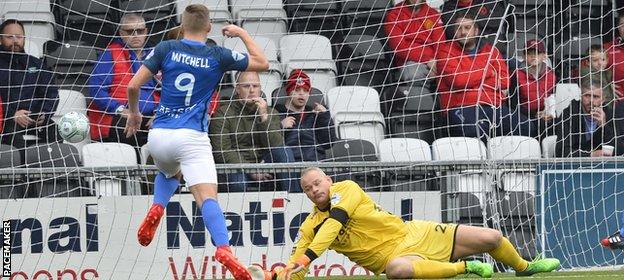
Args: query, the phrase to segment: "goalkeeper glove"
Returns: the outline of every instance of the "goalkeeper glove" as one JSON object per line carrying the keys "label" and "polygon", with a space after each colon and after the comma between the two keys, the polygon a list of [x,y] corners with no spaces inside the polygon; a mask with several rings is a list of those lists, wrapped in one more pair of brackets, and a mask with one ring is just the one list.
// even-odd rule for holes
{"label": "goalkeeper glove", "polygon": [[290,280],[293,274],[295,274],[305,269],[309,265],[311,261],[306,255],[302,255],[293,263],[288,264],[285,268],[279,267],[274,270],[272,280]]}

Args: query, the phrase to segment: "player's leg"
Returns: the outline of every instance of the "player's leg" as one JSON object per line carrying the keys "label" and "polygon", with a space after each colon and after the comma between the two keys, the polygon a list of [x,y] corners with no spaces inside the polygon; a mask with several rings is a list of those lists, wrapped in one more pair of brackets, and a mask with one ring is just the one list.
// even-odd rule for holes
{"label": "player's leg", "polygon": [[429,279],[454,277],[454,276],[467,273],[466,268],[466,262],[457,262],[453,263],[449,262],[443,262],[424,259],[418,256],[403,256],[392,259],[386,266],[386,277],[390,279]]}
{"label": "player's leg", "polygon": [[475,254],[484,253],[488,253],[495,259],[513,268],[519,276],[530,275],[541,272],[549,272],[559,267],[559,261],[556,259],[538,259],[532,262],[529,262],[523,259],[518,252],[507,238],[503,237],[499,231],[493,229],[461,225],[457,227],[452,259],[457,259]]}
{"label": "player's leg", "polygon": [[225,219],[223,212],[217,200],[217,176],[210,142],[206,134],[198,134],[194,133],[188,136],[180,153],[182,173],[196,201],[197,205],[201,210],[202,215],[205,226],[209,232],[217,248],[215,258],[229,270],[233,274],[235,279],[251,280],[251,276],[245,266],[240,263],[234,256],[229,245],[229,237]]}
{"label": "player's leg", "polygon": [[181,178],[179,163],[175,159],[175,150],[171,148],[176,146],[170,144],[169,138],[166,131],[156,129],[151,131],[149,135],[150,139],[150,144],[148,147],[149,152],[153,159],[159,171],[154,181],[154,200],[146,216],[140,226],[137,232],[137,236],[139,243],[143,246],[148,246],[154,237],[160,221],[164,213],[164,209],[177,189]]}

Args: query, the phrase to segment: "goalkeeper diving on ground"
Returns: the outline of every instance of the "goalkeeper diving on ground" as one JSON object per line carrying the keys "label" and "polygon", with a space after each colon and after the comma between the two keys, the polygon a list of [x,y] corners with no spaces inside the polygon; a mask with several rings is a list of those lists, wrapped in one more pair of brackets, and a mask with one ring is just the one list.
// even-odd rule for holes
{"label": "goalkeeper diving on ground", "polygon": [[383,210],[353,181],[334,182],[320,168],[312,167],[304,170],[301,175],[301,187],[305,193],[315,206],[300,228],[295,246],[285,268],[272,271],[262,271],[260,267],[252,266],[249,269],[254,279],[303,279],[311,262],[327,250],[331,249],[346,256],[352,261],[378,275],[384,273],[390,279],[421,278],[442,278],[471,273],[486,278],[492,277],[493,271],[492,265],[478,261],[460,261],[460,259],[476,254],[488,253],[496,260],[513,268],[516,272],[516,276],[529,276],[537,273],[553,271],[560,266],[559,260],[552,258],[539,258],[532,261],[524,260],[508,239],[502,236],[501,232],[493,229],[455,224],[444,224],[435,222],[418,220],[405,222],[399,217]]}

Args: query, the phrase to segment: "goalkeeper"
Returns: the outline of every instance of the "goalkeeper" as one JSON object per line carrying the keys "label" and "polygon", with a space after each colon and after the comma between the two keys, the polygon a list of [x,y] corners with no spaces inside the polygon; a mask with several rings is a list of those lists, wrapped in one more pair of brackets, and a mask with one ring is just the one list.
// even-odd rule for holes
{"label": "goalkeeper", "polygon": [[500,232],[493,229],[453,224],[444,224],[426,221],[416,221],[404,222],[397,216],[383,210],[353,181],[345,181],[334,183],[320,168],[313,167],[303,170],[301,177],[301,187],[310,200],[316,205],[301,226],[293,252],[285,269],[272,272],[260,272],[257,267],[250,268],[252,275],[262,274],[263,278],[286,279],[303,279],[310,263],[328,249],[332,249],[346,256],[352,261],[378,275],[384,272],[388,278],[442,278],[471,273],[490,278],[493,273],[492,265],[478,261],[457,261],[461,258],[480,253],[488,253],[496,260],[512,267],[516,272],[516,276],[529,276],[536,273],[553,271],[559,267],[560,263],[558,259],[538,259],[531,262],[524,260],[507,238],[503,237]]}

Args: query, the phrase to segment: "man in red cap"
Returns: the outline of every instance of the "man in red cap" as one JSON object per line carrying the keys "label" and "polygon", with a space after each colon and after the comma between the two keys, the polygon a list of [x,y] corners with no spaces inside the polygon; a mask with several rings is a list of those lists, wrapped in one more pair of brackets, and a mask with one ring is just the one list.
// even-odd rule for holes
{"label": "man in red cap", "polygon": [[610,42],[605,44],[603,48],[607,51],[608,57],[608,66],[612,72],[616,98],[620,100],[624,99],[624,11],[620,11],[618,15],[617,22],[617,36]]}
{"label": "man in red cap", "polygon": [[424,83],[425,79],[430,76],[431,71],[435,72],[434,65],[435,67],[434,59],[438,43],[445,41],[444,29],[439,12],[432,8],[423,0],[406,0],[399,3],[386,14],[384,25],[390,47],[395,50],[394,62],[397,67],[401,67],[401,80]]}
{"label": "man in red cap", "polygon": [[286,83],[285,89],[288,97],[285,103],[278,103],[274,108],[280,113],[281,121],[281,127],[285,130],[284,135],[285,145],[291,147],[296,161],[317,161],[325,159],[325,150],[329,148],[332,142],[336,139],[334,125],[329,111],[321,103],[316,103],[308,105],[311,89],[311,84],[309,76],[299,68],[292,71]]}
{"label": "man in red cap", "polygon": [[548,124],[555,116],[545,108],[545,100],[554,93],[557,78],[553,70],[546,65],[547,54],[543,42],[535,39],[531,39],[526,42],[525,53],[525,61],[519,66],[512,79],[516,84],[515,90],[512,94],[511,102],[518,105],[516,108],[520,110],[520,113],[527,117],[531,126],[530,130],[530,136],[535,137],[542,133]]}

